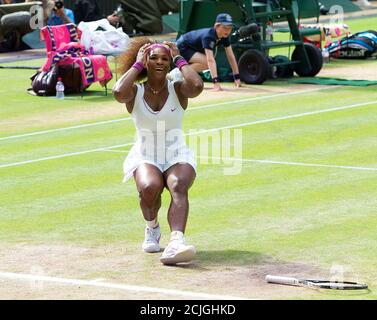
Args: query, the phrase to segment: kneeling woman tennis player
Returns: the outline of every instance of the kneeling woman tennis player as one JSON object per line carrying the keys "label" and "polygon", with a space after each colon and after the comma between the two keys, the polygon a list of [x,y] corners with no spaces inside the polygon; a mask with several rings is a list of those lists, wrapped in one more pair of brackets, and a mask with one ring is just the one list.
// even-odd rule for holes
{"label": "kneeling woman tennis player", "polygon": [[[196,251],[194,246],[185,244],[184,234],[189,211],[188,192],[196,176],[196,164],[195,157],[186,144],[182,130],[182,123],[184,112],[188,104],[188,99],[198,96],[203,91],[203,82],[199,76],[180,55],[177,46],[171,42],[155,43],[145,37],[132,42],[129,48],[120,59],[121,69],[124,73],[114,86],[113,93],[118,102],[125,103],[128,111],[132,116],[137,132],[137,140],[125,160],[124,165],[125,180],[134,177],[139,195],[141,209],[146,222],[145,237],[142,247],[144,251],[149,253],[160,252],[160,227],[158,221],[158,214],[161,204],[161,195],[165,187],[170,192],[171,200],[168,212],[168,221],[171,231],[170,240],[159,260],[164,264],[173,264],[192,261]],[[172,82],[166,79],[171,66],[172,62],[180,69],[183,75],[183,81]]]}

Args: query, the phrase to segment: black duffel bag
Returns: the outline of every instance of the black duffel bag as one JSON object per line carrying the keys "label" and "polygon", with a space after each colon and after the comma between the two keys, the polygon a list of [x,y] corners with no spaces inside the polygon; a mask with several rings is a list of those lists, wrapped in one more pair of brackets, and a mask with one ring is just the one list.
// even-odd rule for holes
{"label": "black duffel bag", "polygon": [[36,95],[41,96],[48,96],[55,95],[56,93],[56,85],[58,77],[58,71],[59,67],[57,65],[53,65],[49,71],[40,71],[35,74],[30,78],[32,81],[32,89]]}
{"label": "black duffel bag", "polygon": [[62,78],[62,81],[65,87],[65,94],[69,94],[80,93],[82,92],[84,88],[83,87],[81,73],[80,68],[78,64],[66,64],[68,65],[63,65],[59,66],[58,75],[58,76]]}
{"label": "black duffel bag", "polygon": [[31,90],[35,94],[39,96],[52,96],[56,95],[56,87],[57,79],[61,77],[65,88],[65,94],[80,93],[83,91],[83,87],[82,83],[81,72],[79,66],[71,64],[58,66],[59,65],[54,64],[48,72],[40,71],[35,74],[30,78],[32,81],[32,88],[28,90],[32,95]]}

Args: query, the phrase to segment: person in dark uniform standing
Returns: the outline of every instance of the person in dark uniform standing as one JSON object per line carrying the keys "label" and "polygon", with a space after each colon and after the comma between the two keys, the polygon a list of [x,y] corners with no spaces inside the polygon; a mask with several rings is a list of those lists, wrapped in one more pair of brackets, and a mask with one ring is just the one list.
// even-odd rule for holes
{"label": "person in dark uniform standing", "polygon": [[180,0],[142,0],[144,1],[136,0],[120,0],[124,11],[123,19],[121,21],[124,31],[128,34],[138,33],[147,34],[159,34],[163,31],[162,16],[171,12],[175,13],[180,11]]}

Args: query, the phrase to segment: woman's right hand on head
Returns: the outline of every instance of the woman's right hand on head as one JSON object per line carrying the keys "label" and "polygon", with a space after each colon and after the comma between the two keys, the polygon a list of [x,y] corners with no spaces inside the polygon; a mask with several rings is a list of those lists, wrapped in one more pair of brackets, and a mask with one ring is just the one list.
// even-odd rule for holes
{"label": "woman's right hand on head", "polygon": [[145,63],[145,59],[147,52],[146,48],[151,44],[149,43],[144,44],[140,49],[139,49],[136,60],[138,62],[140,62],[144,64]]}

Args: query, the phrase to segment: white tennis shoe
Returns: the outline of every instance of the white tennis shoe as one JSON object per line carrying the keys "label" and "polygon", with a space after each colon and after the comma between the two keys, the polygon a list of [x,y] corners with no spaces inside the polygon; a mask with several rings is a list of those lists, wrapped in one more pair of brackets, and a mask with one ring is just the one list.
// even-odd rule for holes
{"label": "white tennis shoe", "polygon": [[179,236],[175,237],[172,237],[169,242],[167,246],[161,255],[160,260],[163,264],[168,265],[174,265],[178,263],[189,262],[193,259],[196,253],[196,248],[192,245],[186,245],[185,240],[183,236]]}
{"label": "white tennis shoe", "polygon": [[159,224],[158,226],[154,228],[149,228],[147,225],[145,228],[145,238],[142,247],[145,252],[152,253],[160,252],[160,247],[159,243],[161,235],[160,228]]}

